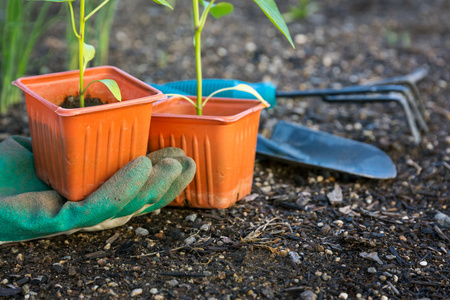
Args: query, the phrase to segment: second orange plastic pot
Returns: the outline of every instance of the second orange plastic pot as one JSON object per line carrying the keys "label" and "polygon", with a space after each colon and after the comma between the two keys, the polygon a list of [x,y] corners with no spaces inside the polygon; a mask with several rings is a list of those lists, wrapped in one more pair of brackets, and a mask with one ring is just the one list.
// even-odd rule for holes
{"label": "second orange plastic pot", "polygon": [[171,203],[178,206],[185,205],[201,208],[227,208],[251,192],[260,110],[266,106],[257,100],[212,98],[203,109],[203,116],[197,116],[193,105],[177,96],[163,101],[154,103],[149,141],[149,150],[154,151],[166,147],[178,147],[183,149],[187,155],[195,160],[197,166],[195,178],[189,186]]}
{"label": "second orange plastic pot", "polygon": [[24,91],[26,102],[35,164],[37,176],[69,200],[76,201],[84,199],[121,168],[130,161],[139,156],[146,155],[152,108],[152,102],[166,98],[161,92],[118,69],[113,67],[88,68],[85,72],[85,84],[94,80],[105,79],[114,79],[118,84],[122,94],[122,102],[118,102],[102,83],[94,83],[89,87],[88,94],[92,97],[99,97],[105,105],[75,109],[64,109],[59,106],[67,96],[78,95],[78,71],[65,72],[19,79],[13,83]]}

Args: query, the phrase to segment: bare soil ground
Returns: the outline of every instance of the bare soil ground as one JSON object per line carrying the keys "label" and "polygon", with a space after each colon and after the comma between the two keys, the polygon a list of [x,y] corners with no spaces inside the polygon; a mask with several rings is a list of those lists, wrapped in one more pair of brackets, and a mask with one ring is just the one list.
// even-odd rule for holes
{"label": "bare soil ground", "polygon": [[[209,22],[204,37],[204,75],[210,78],[233,78],[252,82],[270,80],[283,90],[333,87],[337,88],[406,74],[423,65],[429,65],[429,75],[417,85],[429,112],[428,127],[420,146],[414,146],[403,111],[395,105],[326,104],[319,99],[280,99],[275,107],[262,113],[261,132],[268,136],[276,120],[286,120],[377,146],[388,154],[396,164],[398,175],[394,180],[371,180],[318,169],[309,169],[258,159],[255,168],[253,195],[226,210],[206,210],[166,207],[159,213],[133,219],[124,227],[96,233],[82,233],[42,240],[0,246],[0,293],[11,293],[11,298],[48,299],[90,299],[129,298],[133,295],[138,299],[329,299],[417,299],[450,299],[450,230],[434,218],[439,211],[450,216],[450,103],[448,98],[450,73],[447,63],[450,59],[450,2],[442,0],[427,1],[319,0],[320,10],[307,19],[288,24],[297,48],[292,48],[251,1],[234,1],[237,9],[232,16]],[[121,1],[113,29],[110,63],[144,80],[158,83],[195,78],[189,8],[185,1],[177,1],[174,13],[154,6],[152,1]],[[0,139],[15,134],[28,135],[25,106],[21,103],[0,118]],[[46,42],[36,51],[53,53],[55,61],[48,61],[46,68],[50,71],[62,71],[63,51],[53,47],[55,40],[65,42],[59,31],[55,29],[55,35],[46,37]],[[337,187],[342,189],[343,201],[332,205],[327,195]],[[280,10],[284,12],[298,1],[279,1]],[[149,230],[148,236],[136,235],[135,230],[140,227]]]}

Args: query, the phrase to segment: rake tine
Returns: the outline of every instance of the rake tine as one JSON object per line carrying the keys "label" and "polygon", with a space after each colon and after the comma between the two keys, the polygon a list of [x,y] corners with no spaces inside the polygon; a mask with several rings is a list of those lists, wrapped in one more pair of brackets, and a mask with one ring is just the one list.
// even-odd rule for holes
{"label": "rake tine", "polygon": [[387,94],[365,95],[347,95],[325,96],[323,100],[330,103],[346,102],[347,103],[362,103],[385,102],[396,102],[400,104],[405,112],[408,124],[415,143],[416,145],[420,144],[421,140],[421,136],[416,124],[414,120],[414,116],[408,103],[404,95],[396,93],[391,93]]}
{"label": "rake tine", "polygon": [[393,84],[395,85],[399,84],[408,86],[411,91],[413,96],[415,100],[418,104],[422,115],[425,118],[427,114],[424,101],[420,94],[418,89],[416,83],[422,80],[428,73],[429,67],[426,65],[417,69],[411,73],[406,75],[385,79],[377,81],[372,83],[367,83],[370,85],[389,85]]}
{"label": "rake tine", "polygon": [[390,93],[395,92],[403,95],[407,101],[408,101],[417,122],[420,127],[424,132],[428,132],[429,129],[420,110],[416,101],[415,101],[410,89],[408,87],[401,85],[374,85],[367,87],[371,87],[373,93]]}
{"label": "rake tine", "polygon": [[339,89],[315,89],[300,91],[293,91],[287,92],[281,91],[277,92],[277,97],[312,97],[317,96],[323,98],[329,96],[345,95],[378,94],[383,94],[395,92],[403,95],[404,98],[408,101],[411,108],[414,117],[413,119],[417,120],[418,124],[424,132],[428,132],[428,127],[418,107],[416,102],[413,97],[409,88],[401,85],[359,85],[355,86],[346,87]]}

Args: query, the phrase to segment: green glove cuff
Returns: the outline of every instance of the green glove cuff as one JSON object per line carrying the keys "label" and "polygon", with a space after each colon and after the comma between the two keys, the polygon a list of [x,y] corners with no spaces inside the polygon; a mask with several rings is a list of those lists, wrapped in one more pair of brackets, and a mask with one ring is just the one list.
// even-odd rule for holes
{"label": "green glove cuff", "polygon": [[160,150],[146,157],[138,157],[116,173],[96,191],[83,201],[75,202],[68,201],[37,178],[35,174],[31,145],[29,139],[18,137],[11,137],[0,144],[0,211],[0,244],[13,241],[20,241],[62,234],[69,234],[81,230],[88,231],[101,230],[123,225],[133,216],[150,212],[168,204],[192,181],[195,171],[195,164],[192,159],[188,158],[181,149],[168,148]]}

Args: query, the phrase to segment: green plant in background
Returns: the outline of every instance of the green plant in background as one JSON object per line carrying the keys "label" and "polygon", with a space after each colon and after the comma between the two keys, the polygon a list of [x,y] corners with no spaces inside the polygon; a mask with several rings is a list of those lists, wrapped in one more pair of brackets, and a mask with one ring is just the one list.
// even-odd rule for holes
{"label": "green plant in background", "polygon": [[[32,1],[42,1],[63,3],[67,3],[69,6],[72,28],[75,35],[78,40],[78,57],[79,79],[79,95],[80,107],[84,107],[85,94],[90,85],[95,82],[102,82],[111,92],[118,101],[121,101],[121,93],[118,85],[114,80],[110,79],[95,80],[84,86],[84,73],[89,62],[94,59],[96,50],[91,44],[85,44],[86,22],[105,5],[109,2],[109,0],[105,0],[93,9],[86,16],[86,0],[80,0],[79,11],[79,27],[77,30],[73,6],[72,3],[76,0],[29,0]],[[170,7],[166,0],[152,0],[155,2]]]}
{"label": "green plant in background", "polygon": [[33,17],[37,7],[34,3],[27,3],[24,5],[21,1],[13,0],[2,0],[0,3],[0,34],[1,38],[0,49],[0,113],[5,113],[10,106],[21,101],[22,97],[20,91],[10,84],[15,79],[24,76],[29,68],[29,61],[36,42],[45,31],[49,23],[47,14],[49,7],[49,3],[45,3],[38,12],[37,16]]}
{"label": "green plant in background", "polygon": [[319,10],[319,5],[316,1],[306,0],[298,0],[298,4],[294,6],[291,6],[288,12],[282,15],[287,22],[292,22],[292,21],[305,19],[312,14],[313,14]]}
{"label": "green plant in background", "polygon": [[404,31],[405,32],[395,32],[389,29],[385,29],[385,38],[388,46],[392,48],[398,46],[407,48],[411,46],[411,38],[408,32]]}
{"label": "green plant in background", "polygon": [[[87,30],[85,39],[95,40],[97,43],[97,52],[93,62],[94,66],[108,65],[109,49],[109,44],[111,29],[119,1],[117,0],[111,0],[108,6],[98,12],[92,21],[94,23],[92,30]],[[69,50],[67,64],[68,69],[71,70],[77,69],[78,65],[78,60],[77,56],[78,50],[78,39],[74,36],[72,28],[71,18],[69,17],[67,22],[66,41]],[[102,2],[98,0],[93,1],[86,2],[86,10],[91,11]],[[67,13],[70,14],[70,8],[67,6]]]}
{"label": "green plant in background", "polygon": [[[196,107],[197,115],[202,115],[202,109],[211,97],[221,92],[231,90],[235,90],[247,92],[253,95],[268,106],[270,106],[259,94],[258,92],[248,85],[242,84],[236,86],[232,88],[226,88],[218,90],[213,93],[206,98],[205,101],[202,101],[202,73],[201,50],[201,33],[205,26],[208,15],[210,14],[216,19],[227,15],[233,12],[234,8],[232,4],[226,2],[222,2],[215,4],[215,0],[209,2],[202,0],[192,0],[193,7],[194,29],[195,30],[194,37],[196,71],[197,87],[197,97],[195,102],[183,95],[176,95],[188,101]],[[272,0],[254,0],[254,1],[272,22],[286,37],[295,49],[294,45],[285,22],[277,7],[276,3]],[[200,3],[203,7],[203,11],[200,15]],[[175,94],[170,94],[170,96],[175,96]]]}

